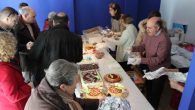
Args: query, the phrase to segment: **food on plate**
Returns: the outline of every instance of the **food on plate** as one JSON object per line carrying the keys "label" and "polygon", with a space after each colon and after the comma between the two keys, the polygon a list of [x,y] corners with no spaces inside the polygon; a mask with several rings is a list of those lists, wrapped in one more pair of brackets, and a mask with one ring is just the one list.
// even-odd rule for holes
{"label": "food on plate", "polygon": [[129,96],[128,95],[127,89],[124,89],[126,88],[122,85],[118,83],[114,83],[116,84],[111,84],[108,88],[108,94],[110,94],[112,96],[125,97]]}
{"label": "food on plate", "polygon": [[101,94],[101,90],[100,89],[96,87],[91,87],[93,88],[89,88],[89,92],[88,95],[93,96],[97,96]]}
{"label": "food on plate", "polygon": [[82,98],[91,99],[100,99],[104,97],[105,97],[105,93],[103,92],[103,88],[100,86],[93,86],[89,87],[89,86],[86,88],[81,90]]}
{"label": "food on plate", "polygon": [[81,64],[80,67],[81,72],[82,71],[89,70],[98,69],[99,68],[98,64],[94,63],[90,63],[92,64]]}
{"label": "food on plate", "polygon": [[120,75],[119,74],[111,73],[110,74],[106,74],[104,77],[104,79],[108,82],[113,83],[120,82],[122,79]]}
{"label": "food on plate", "polygon": [[95,56],[97,59],[101,59],[104,55],[104,52],[103,52],[96,50],[95,52]]}
{"label": "food on plate", "polygon": [[94,45],[90,44],[86,44],[84,48],[86,49],[84,50],[94,50],[96,47]]}
{"label": "food on plate", "polygon": [[93,85],[98,86],[103,86],[103,82],[101,77],[98,71],[96,70],[89,70],[85,71],[80,71],[81,82],[83,87],[92,86],[92,85],[95,86]]}

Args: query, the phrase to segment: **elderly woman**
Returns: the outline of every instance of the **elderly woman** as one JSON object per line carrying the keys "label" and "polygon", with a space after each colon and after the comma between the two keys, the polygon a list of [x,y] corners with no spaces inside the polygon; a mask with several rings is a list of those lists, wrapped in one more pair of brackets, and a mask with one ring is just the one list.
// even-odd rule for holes
{"label": "elderly woman", "polygon": [[121,26],[122,24],[125,28],[125,30],[123,31],[121,36],[119,40],[115,40],[112,38],[104,38],[104,40],[115,44],[117,45],[116,55],[116,59],[121,65],[125,70],[128,70],[128,66],[126,65],[127,63],[128,56],[129,56],[127,52],[128,48],[132,47],[135,41],[137,35],[137,31],[136,27],[132,24],[133,18],[130,16],[125,14],[123,15],[122,15],[120,19],[122,20],[120,20]]}
{"label": "elderly woman", "polygon": [[46,75],[45,76],[42,80],[38,87],[34,90],[33,90],[31,95],[25,107],[25,110],[82,110],[81,106],[77,102],[73,100],[73,96],[76,85],[79,80],[79,78],[77,72],[78,72],[77,65],[72,63],[69,63],[68,61],[61,59],[60,59],[52,62],[47,70],[45,70]]}
{"label": "elderly woman", "polygon": [[23,110],[27,100],[28,100],[29,97],[31,92],[31,88],[28,84],[24,83],[24,78],[23,80],[22,74],[19,68],[10,62],[10,60],[14,57],[16,50],[16,46],[17,42],[14,36],[10,33],[4,32],[0,32],[0,69],[1,67],[0,72],[0,104],[1,110]]}

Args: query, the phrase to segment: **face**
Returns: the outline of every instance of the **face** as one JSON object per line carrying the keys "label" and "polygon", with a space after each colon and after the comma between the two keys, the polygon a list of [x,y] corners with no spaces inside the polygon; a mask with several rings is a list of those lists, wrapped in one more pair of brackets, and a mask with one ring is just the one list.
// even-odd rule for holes
{"label": "face", "polygon": [[147,22],[146,27],[147,34],[150,36],[154,36],[158,31],[159,30],[157,26],[156,27],[155,23],[151,22]]}
{"label": "face", "polygon": [[18,22],[18,15],[11,15],[7,17],[7,23],[10,29],[14,28],[15,26]]}
{"label": "face", "polygon": [[71,95],[73,95],[76,88],[76,85],[79,81],[79,75],[77,75],[74,77],[74,81],[72,85],[67,85],[63,84],[64,88],[61,87],[62,91],[63,91]]}
{"label": "face", "polygon": [[24,18],[25,22],[31,24],[35,22],[35,17],[37,16],[33,13],[31,14],[24,15],[23,20]]}
{"label": "face", "polygon": [[124,19],[120,19],[120,23],[123,24],[121,25],[125,27],[126,25]]}
{"label": "face", "polygon": [[114,9],[110,7],[109,10],[109,12],[111,16],[115,16],[115,15],[117,11],[118,10],[114,10]]}

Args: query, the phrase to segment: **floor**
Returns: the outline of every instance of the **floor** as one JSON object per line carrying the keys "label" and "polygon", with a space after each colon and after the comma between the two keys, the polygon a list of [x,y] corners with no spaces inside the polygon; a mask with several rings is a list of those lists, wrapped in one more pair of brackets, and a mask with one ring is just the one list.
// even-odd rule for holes
{"label": "floor", "polygon": [[160,104],[158,110],[176,110],[172,108],[170,106],[170,102],[172,94],[172,90],[169,85],[169,82],[170,81],[166,80],[163,92],[161,97]]}

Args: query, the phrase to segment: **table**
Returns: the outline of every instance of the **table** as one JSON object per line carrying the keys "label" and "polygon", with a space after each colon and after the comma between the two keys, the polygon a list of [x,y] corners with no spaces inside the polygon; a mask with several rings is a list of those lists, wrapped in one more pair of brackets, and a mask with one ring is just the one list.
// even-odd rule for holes
{"label": "table", "polygon": [[[103,58],[101,59],[95,59],[99,66],[99,70],[102,77],[103,76],[108,73],[119,73],[122,77],[123,80],[120,83],[125,86],[129,93],[129,94],[126,98],[130,103],[131,107],[131,110],[154,110],[154,109],[151,105],[146,99],[144,96],[136,86],[130,78],[126,73],[115,59],[105,50],[103,50],[105,54]],[[93,53],[92,55],[91,53],[90,55],[94,57]],[[104,81],[105,83],[107,82],[105,81]]]}

